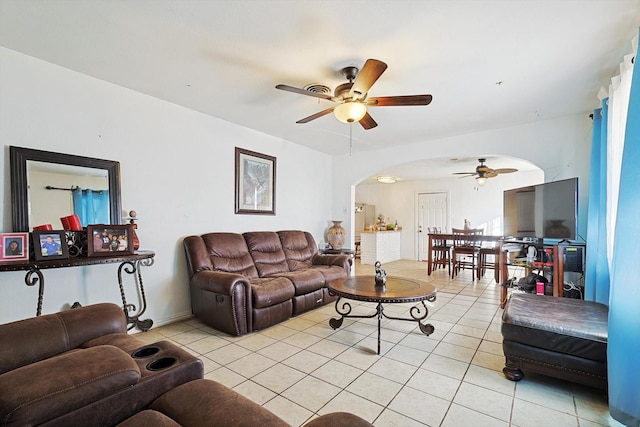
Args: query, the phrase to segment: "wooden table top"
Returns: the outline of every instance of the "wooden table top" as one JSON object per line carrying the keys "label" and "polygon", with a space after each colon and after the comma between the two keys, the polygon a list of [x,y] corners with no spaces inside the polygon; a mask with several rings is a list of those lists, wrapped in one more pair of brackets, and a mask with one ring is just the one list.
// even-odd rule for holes
{"label": "wooden table top", "polygon": [[392,303],[413,302],[427,300],[431,301],[435,300],[437,289],[429,283],[418,280],[400,277],[388,276],[385,289],[383,290],[376,289],[375,284],[375,276],[372,275],[368,276],[358,276],[334,280],[328,284],[328,288],[331,293],[350,299],[365,301],[369,302]]}

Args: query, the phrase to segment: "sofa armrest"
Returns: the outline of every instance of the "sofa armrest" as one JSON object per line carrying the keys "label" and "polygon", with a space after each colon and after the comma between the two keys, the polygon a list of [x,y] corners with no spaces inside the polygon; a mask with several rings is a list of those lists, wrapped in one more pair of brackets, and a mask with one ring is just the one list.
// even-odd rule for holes
{"label": "sofa armrest", "polygon": [[348,276],[349,275],[351,266],[350,259],[349,255],[340,254],[332,255],[323,255],[315,254],[312,259],[312,265],[319,265],[338,266],[344,268]]}
{"label": "sofa armrest", "polygon": [[195,273],[190,282],[191,303],[193,313],[197,316],[206,324],[219,330],[238,336],[251,331],[252,319],[252,291],[248,278],[239,274],[217,271],[204,270]]}
{"label": "sofa armrest", "polygon": [[191,284],[199,289],[225,295],[231,295],[236,291],[236,287],[241,286],[244,290],[247,296],[250,296],[251,289],[248,277],[239,274],[220,271],[212,271],[204,270],[198,272],[192,277]]}

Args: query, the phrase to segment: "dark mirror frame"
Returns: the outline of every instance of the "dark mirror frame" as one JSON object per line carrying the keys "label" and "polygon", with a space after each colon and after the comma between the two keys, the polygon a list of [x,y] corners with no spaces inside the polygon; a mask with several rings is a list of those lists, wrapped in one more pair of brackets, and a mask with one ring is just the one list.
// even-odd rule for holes
{"label": "dark mirror frame", "polygon": [[13,232],[30,232],[28,201],[27,161],[35,161],[107,170],[108,174],[109,191],[110,219],[112,224],[118,224],[122,223],[121,208],[120,175],[120,162],[32,149],[10,146],[10,164],[11,186],[12,216]]}

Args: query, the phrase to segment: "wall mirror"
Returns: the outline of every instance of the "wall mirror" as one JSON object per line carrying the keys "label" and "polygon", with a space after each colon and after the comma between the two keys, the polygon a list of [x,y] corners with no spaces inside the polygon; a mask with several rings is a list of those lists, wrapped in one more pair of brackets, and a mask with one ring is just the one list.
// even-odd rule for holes
{"label": "wall mirror", "polygon": [[[14,232],[29,232],[33,226],[50,223],[54,229],[61,229],[60,217],[73,213],[73,208],[69,206],[66,210],[47,212],[49,204],[48,197],[57,194],[57,199],[72,200],[67,191],[72,187],[79,187],[108,188],[108,203],[106,216],[111,224],[118,224],[122,223],[121,208],[120,169],[120,162],[11,146],[10,151],[11,194],[12,206],[12,220]],[[45,184],[41,182],[43,176],[57,176],[60,182],[70,182],[69,189],[53,185],[51,190],[44,191]],[[38,182],[37,188],[30,188],[32,182]]]}

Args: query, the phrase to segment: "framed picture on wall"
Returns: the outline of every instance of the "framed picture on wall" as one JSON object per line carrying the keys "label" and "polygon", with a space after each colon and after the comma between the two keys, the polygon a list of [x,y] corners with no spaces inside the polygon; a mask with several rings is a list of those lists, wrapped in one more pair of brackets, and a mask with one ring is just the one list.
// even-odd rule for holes
{"label": "framed picture on wall", "polygon": [[276,158],[271,156],[235,147],[235,214],[260,214],[275,215],[276,163]]}
{"label": "framed picture on wall", "polygon": [[32,233],[33,240],[34,256],[35,260],[40,261],[62,259],[68,259],[69,255],[65,231],[41,230],[34,230]]}
{"label": "framed picture on wall", "polygon": [[116,225],[96,224],[87,226],[87,232],[88,246],[87,256],[109,256],[130,255],[134,253],[133,242],[133,224]]}
{"label": "framed picture on wall", "polygon": [[29,261],[29,233],[19,232],[21,233],[0,233],[0,262],[19,261]]}

